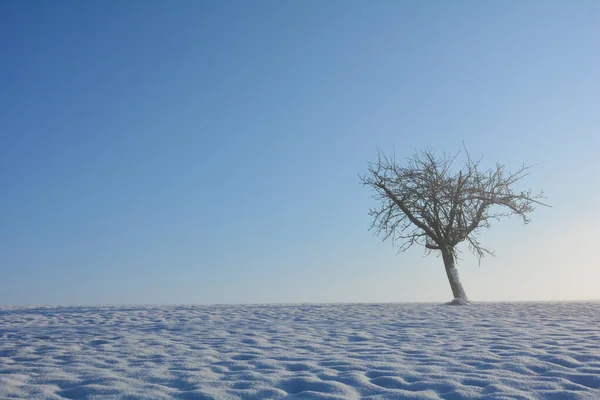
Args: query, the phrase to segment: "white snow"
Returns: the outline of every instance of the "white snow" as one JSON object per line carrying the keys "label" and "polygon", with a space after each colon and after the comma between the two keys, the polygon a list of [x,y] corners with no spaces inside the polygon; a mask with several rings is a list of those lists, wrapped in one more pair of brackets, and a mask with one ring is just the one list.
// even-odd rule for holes
{"label": "white snow", "polygon": [[211,306],[71,307],[49,308],[0,307],[0,399],[271,399],[290,398],[333,399],[600,399],[600,303],[584,303],[473,303],[466,307],[426,304]]}

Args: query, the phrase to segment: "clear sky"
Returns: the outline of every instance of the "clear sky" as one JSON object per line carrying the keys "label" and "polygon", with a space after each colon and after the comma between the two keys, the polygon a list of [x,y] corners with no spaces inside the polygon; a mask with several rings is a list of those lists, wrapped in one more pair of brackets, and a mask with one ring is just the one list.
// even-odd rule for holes
{"label": "clear sky", "polygon": [[600,262],[597,254],[600,192],[600,3],[596,1],[277,1],[8,1],[0,2],[0,304],[354,302],[446,301],[452,297],[441,259],[415,248],[401,254],[368,231],[372,193],[357,179],[379,148],[402,157],[426,146],[455,151],[465,142],[470,152],[491,165],[499,161],[514,169],[524,162],[537,165],[523,186],[544,190],[553,208],[535,210],[532,223],[524,227],[517,219],[500,222],[482,236],[483,243],[496,250],[496,257],[484,259],[481,265],[465,252],[458,266],[467,293],[472,300],[571,300],[600,298]]}

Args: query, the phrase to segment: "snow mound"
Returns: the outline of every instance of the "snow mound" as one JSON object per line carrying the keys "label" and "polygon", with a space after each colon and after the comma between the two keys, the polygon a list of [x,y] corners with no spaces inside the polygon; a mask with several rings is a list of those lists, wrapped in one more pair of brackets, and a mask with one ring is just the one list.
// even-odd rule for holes
{"label": "snow mound", "polygon": [[445,304],[455,306],[460,306],[469,305],[470,303],[466,300],[459,298],[454,298],[453,300]]}
{"label": "snow mound", "polygon": [[468,307],[447,308],[434,304],[373,304],[351,305],[104,307],[0,307],[0,399],[330,399],[580,399],[600,399],[600,303],[570,303],[472,304]]}

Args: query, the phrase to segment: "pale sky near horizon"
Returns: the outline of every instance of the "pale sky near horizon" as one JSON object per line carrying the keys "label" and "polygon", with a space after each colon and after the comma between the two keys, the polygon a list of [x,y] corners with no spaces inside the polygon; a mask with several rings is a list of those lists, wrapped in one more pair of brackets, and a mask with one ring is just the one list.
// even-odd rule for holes
{"label": "pale sky near horizon", "polygon": [[552,208],[538,208],[526,227],[516,219],[498,222],[480,238],[497,255],[478,264],[465,247],[458,269],[470,300],[495,301],[600,299],[600,263],[595,252],[598,239],[600,192],[600,3],[595,1],[410,2],[406,1],[139,1],[5,1],[0,4],[0,138],[0,304],[125,304],[447,301],[452,297],[441,259],[415,248],[403,253],[369,233],[371,193],[357,178],[380,149],[403,157],[429,145],[441,151],[457,151],[463,141],[471,153],[490,165],[498,161],[515,170],[523,163],[536,165],[522,186],[544,191]]}

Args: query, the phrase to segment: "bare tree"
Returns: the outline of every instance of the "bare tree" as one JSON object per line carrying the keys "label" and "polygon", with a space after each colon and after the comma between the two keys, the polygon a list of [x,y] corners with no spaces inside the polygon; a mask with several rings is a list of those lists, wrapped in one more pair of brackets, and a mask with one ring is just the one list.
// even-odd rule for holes
{"label": "bare tree", "polygon": [[465,149],[465,160],[459,168],[455,168],[455,161],[460,153],[437,155],[434,149],[430,148],[423,151],[418,151],[402,166],[396,162],[395,156],[387,157],[379,151],[377,161],[368,163],[367,173],[361,177],[362,183],[375,189],[374,199],[380,202],[380,207],[369,210],[373,220],[371,229],[384,240],[389,238],[403,252],[415,244],[424,246],[427,253],[439,251],[443,259],[447,276],[455,299],[468,300],[460,281],[456,267],[458,243],[467,242],[471,251],[480,259],[493,252],[482,246],[478,238],[481,230],[490,227],[490,222],[514,215],[519,216],[526,225],[530,220],[528,216],[534,209],[535,205],[546,205],[539,200],[544,199],[543,192],[535,194],[530,190],[517,192],[513,185],[527,175],[531,167],[523,165],[515,172],[507,171],[504,165],[498,164],[493,168],[482,170],[480,166],[481,160],[473,160]]}

